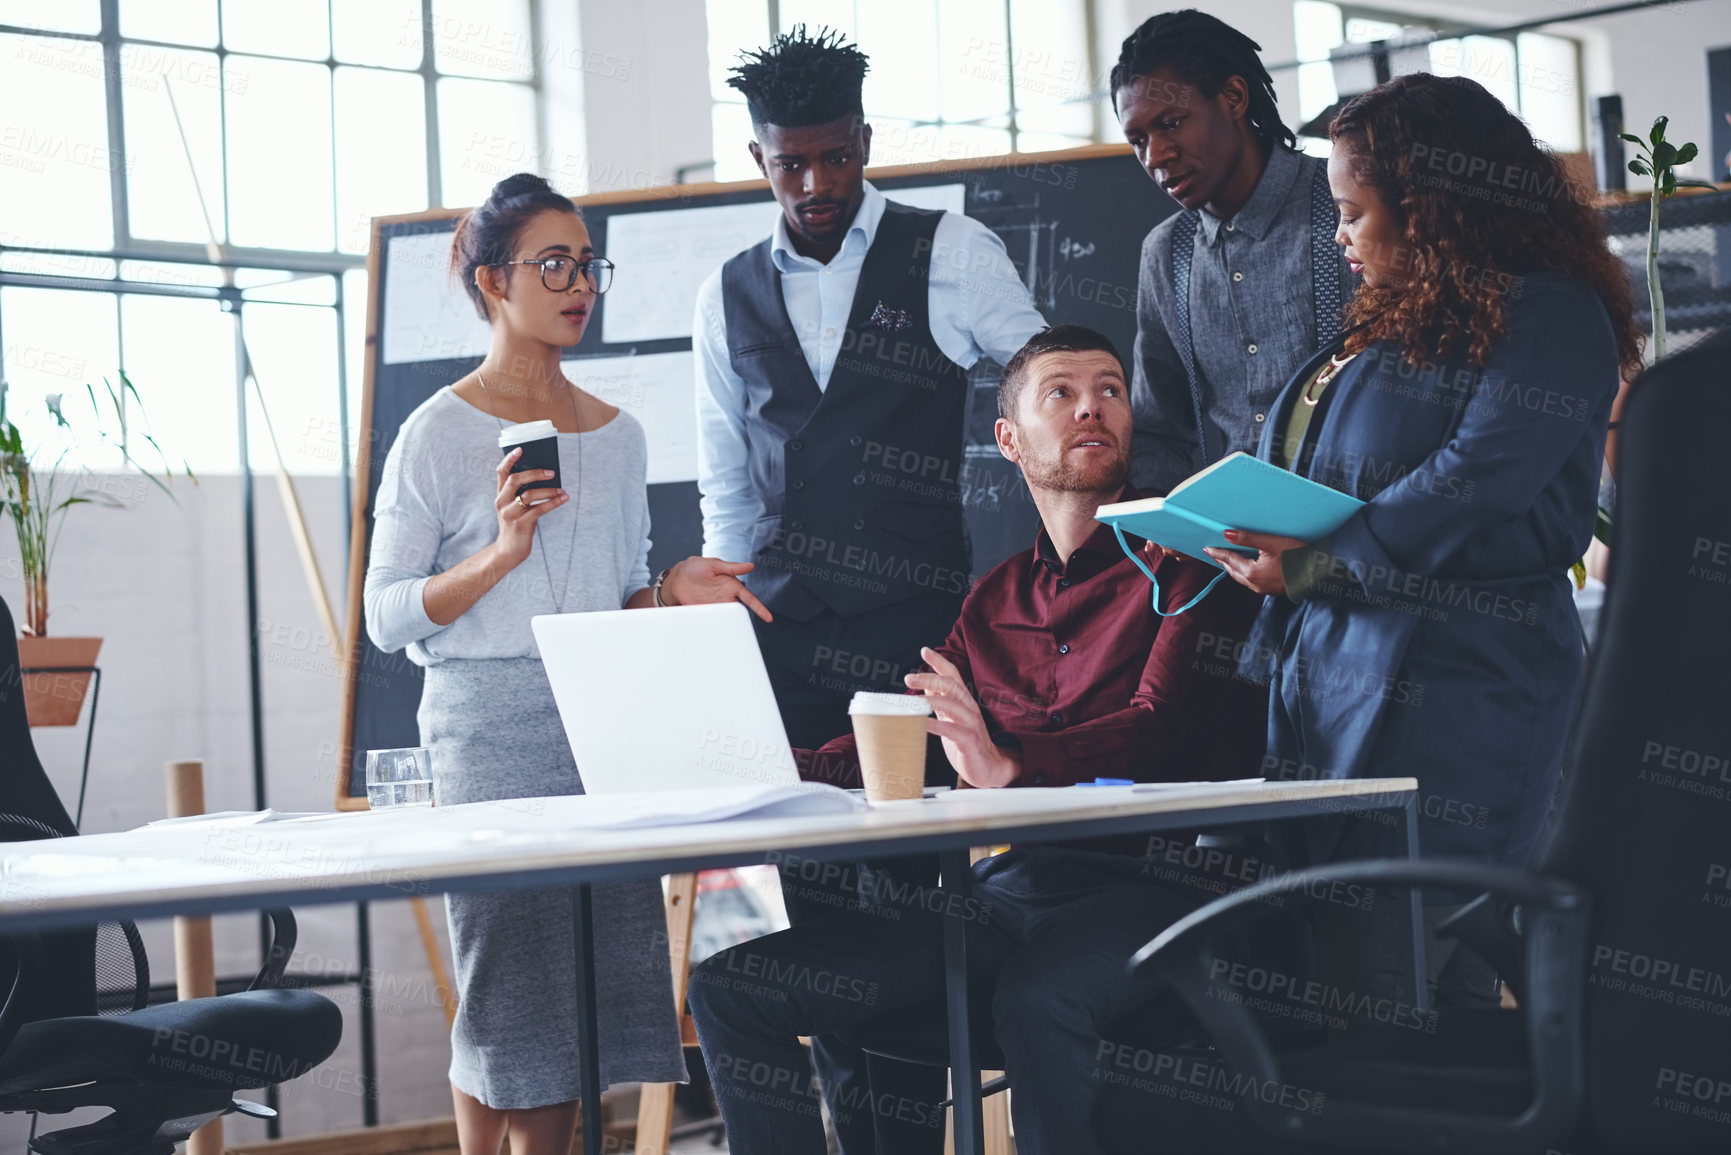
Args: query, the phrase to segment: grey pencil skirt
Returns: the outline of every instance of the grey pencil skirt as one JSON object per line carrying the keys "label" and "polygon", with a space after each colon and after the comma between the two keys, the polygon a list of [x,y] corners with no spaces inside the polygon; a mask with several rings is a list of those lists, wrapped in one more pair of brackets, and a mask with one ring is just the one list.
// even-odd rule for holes
{"label": "grey pencil skirt", "polygon": [[[580,1088],[570,891],[560,889],[450,894],[445,898],[460,1002],[452,1033],[451,1082],[458,1088],[494,1109],[524,1109],[575,1100]],[[541,662],[531,659],[449,660],[427,668],[418,719],[421,741],[431,752],[436,801],[445,804],[576,794],[584,792]],[[593,901],[601,1086],[625,1082],[684,1082],[687,1078],[673,999],[662,894],[657,879],[595,885]]]}

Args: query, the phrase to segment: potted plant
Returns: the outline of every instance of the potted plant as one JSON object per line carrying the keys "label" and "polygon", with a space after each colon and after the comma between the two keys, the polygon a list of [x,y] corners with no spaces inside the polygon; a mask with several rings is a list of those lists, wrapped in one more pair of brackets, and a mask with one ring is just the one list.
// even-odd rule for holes
{"label": "potted plant", "polygon": [[1673,196],[1679,187],[1692,187],[1715,191],[1717,187],[1710,183],[1678,178],[1674,167],[1692,161],[1698,154],[1697,146],[1691,142],[1676,147],[1664,139],[1669,117],[1660,116],[1654,122],[1647,140],[1629,133],[1621,133],[1622,139],[1636,144],[1639,155],[1626,166],[1633,174],[1652,177],[1653,188],[1650,198],[1650,217],[1647,259],[1647,275],[1650,299],[1655,362],[1664,358],[1667,350],[1664,298],[1659,274],[1660,232],[1659,216],[1661,199]]}
{"label": "potted plant", "polygon": [[[64,394],[48,395],[45,403],[60,444],[26,445],[22,431],[7,416],[6,386],[0,381],[0,500],[16,531],[25,595],[25,609],[19,643],[21,668],[34,669],[93,667],[103,639],[96,637],[60,637],[48,635],[50,567],[66,513],[82,503],[123,509],[127,503],[111,489],[112,475],[97,475],[78,459],[67,460],[77,447],[76,431],[64,412]],[[119,388],[104,380],[104,395],[114,420],[111,428],[94,386],[85,385],[96,437],[116,449],[127,471],[147,480],[175,499],[169,486],[175,474],[158,444],[148,434],[131,429],[133,438],[143,440],[163,463],[154,471],[134,457],[129,439],[129,405],[135,416],[142,415],[142,403],[131,381],[121,372]],[[77,722],[89,681],[87,672],[32,675],[23,679],[27,712],[32,726],[73,725]],[[184,461],[180,471],[196,483]]]}
{"label": "potted plant", "polygon": [[[1660,116],[1654,121],[1647,139],[1624,132],[1620,138],[1637,145],[1638,157],[1627,162],[1627,169],[1636,175],[1651,177],[1653,184],[1650,200],[1649,231],[1646,259],[1646,275],[1651,311],[1654,361],[1662,360],[1668,353],[1664,298],[1660,276],[1661,237],[1659,220],[1661,199],[1673,196],[1679,187],[1691,187],[1717,191],[1714,184],[1680,178],[1675,171],[1677,165],[1689,163],[1698,155],[1698,148],[1692,141],[1678,146],[1665,141],[1668,116]],[[1595,520],[1594,537],[1606,547],[1610,545],[1614,484],[1607,476],[1602,478],[1600,500]],[[1583,559],[1571,567],[1577,587],[1584,587],[1587,575],[1586,565]]]}

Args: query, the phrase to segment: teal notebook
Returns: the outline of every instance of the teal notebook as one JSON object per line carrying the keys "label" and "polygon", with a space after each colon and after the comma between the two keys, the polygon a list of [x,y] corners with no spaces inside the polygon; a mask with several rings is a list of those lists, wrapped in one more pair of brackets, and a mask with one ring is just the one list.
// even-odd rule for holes
{"label": "teal notebook", "polygon": [[1236,548],[1225,539],[1223,531],[1229,528],[1287,536],[1307,542],[1317,542],[1337,530],[1364,502],[1243,452],[1233,453],[1180,483],[1166,496],[1100,506],[1096,519],[1195,559],[1210,562],[1203,548]]}
{"label": "teal notebook", "polygon": [[[1223,533],[1228,528],[1293,537],[1315,543],[1337,530],[1364,502],[1240,451],[1228,456],[1183,481],[1164,498],[1155,497],[1100,506],[1095,518],[1113,527],[1126,551],[1152,580],[1153,575],[1129,549],[1122,536],[1128,532],[1195,559],[1218,566],[1203,550],[1210,547],[1254,553],[1229,543]],[[1158,610],[1158,582],[1155,583],[1155,610],[1165,616],[1183,612],[1213,588],[1213,583],[1184,606],[1169,613]]]}

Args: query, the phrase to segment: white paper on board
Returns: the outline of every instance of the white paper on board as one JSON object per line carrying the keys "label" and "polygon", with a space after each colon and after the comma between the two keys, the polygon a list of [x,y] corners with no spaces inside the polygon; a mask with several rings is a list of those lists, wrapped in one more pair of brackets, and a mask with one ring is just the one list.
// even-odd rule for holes
{"label": "white paper on board", "polygon": [[772,230],[779,208],[772,199],[761,202],[611,215],[607,220],[606,255],[618,268],[603,311],[603,340],[608,344],[690,337],[696,293],[703,281],[730,257],[763,239]]}
{"label": "white paper on board", "polygon": [[578,386],[636,418],[644,428],[648,449],[647,481],[652,484],[695,480],[697,476],[697,435],[693,355],[688,351],[659,354],[578,358],[561,362],[566,376]]}
{"label": "white paper on board", "polygon": [[[602,340],[608,344],[690,338],[697,291],[704,281],[729,258],[764,239],[773,229],[780,208],[766,196],[766,200],[746,204],[613,214],[607,220],[606,256],[619,266],[602,315]],[[919,208],[961,212],[965,203],[964,183],[887,190],[887,198]]]}
{"label": "white paper on board", "polygon": [[471,301],[449,273],[452,233],[434,233],[394,236],[387,242],[386,273],[382,304],[381,341],[383,363],[390,364],[483,356],[490,349],[491,328],[478,316]]}

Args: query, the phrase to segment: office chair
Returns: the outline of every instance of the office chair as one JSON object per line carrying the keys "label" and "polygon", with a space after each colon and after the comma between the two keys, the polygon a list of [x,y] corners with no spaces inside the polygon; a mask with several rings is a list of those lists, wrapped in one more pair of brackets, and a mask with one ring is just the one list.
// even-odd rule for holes
{"label": "office chair", "polygon": [[[1530,872],[1444,862],[1371,861],[1308,870],[1238,891],[1176,923],[1133,956],[1131,970],[1161,975],[1205,1026],[1212,1046],[1181,1049],[1166,1059],[1208,1065],[1208,1086],[1222,1103],[1182,1102],[1134,1084],[1108,1086],[1096,1110],[1097,1134],[1111,1152],[1471,1152],[1475,1155],[1703,1155],[1731,1150],[1731,727],[1726,668],[1731,649],[1731,460],[1731,332],[1663,361],[1636,381],[1622,423],[1619,506],[1601,630],[1579,701],[1561,794]],[[1302,1049],[1280,1049],[1246,1006],[1208,997],[1214,937],[1259,916],[1277,895],[1291,904],[1324,879],[1375,886],[1420,883],[1486,893],[1451,921],[1453,932],[1495,965],[1518,999],[1519,1009],[1441,1012],[1434,1034],[1394,1027]]]}
{"label": "office chair", "polygon": [[[334,1003],[317,993],[280,987],[297,932],[290,910],[269,911],[274,933],[265,964],[246,992],[148,1007],[149,971],[141,940],[130,921],[68,930],[0,932],[0,1112],[64,1113],[86,1106],[108,1107],[112,1113],[92,1123],[35,1137],[29,1148],[40,1155],[171,1155],[175,1146],[208,1120],[233,1111],[268,1118],[269,1108],[233,1098],[234,1091],[285,1082],[305,1073],[332,1055],[341,1037],[342,1015]],[[36,840],[77,834],[35,753],[22,697],[14,622],[4,601],[0,599],[0,749],[6,752],[0,820],[0,842]],[[99,991],[119,993],[114,1007],[99,1008]],[[30,894],[0,892],[11,903],[28,904]]]}

